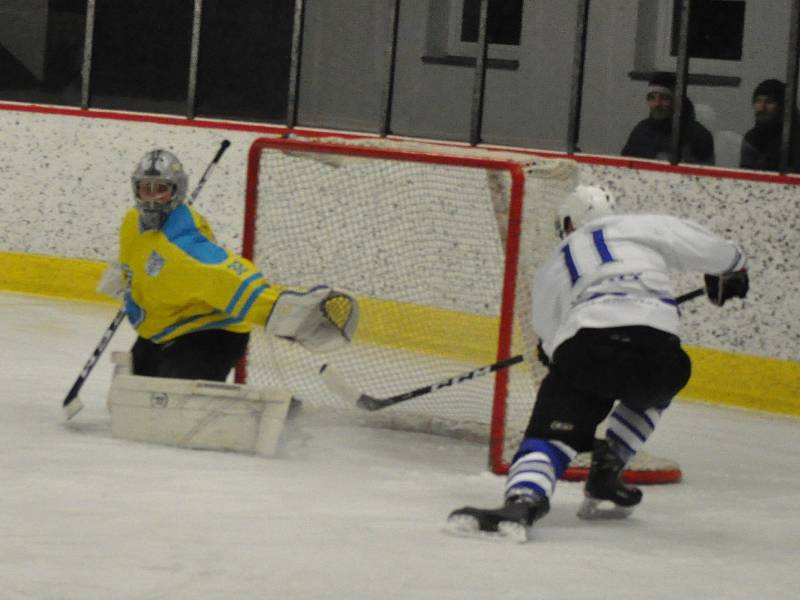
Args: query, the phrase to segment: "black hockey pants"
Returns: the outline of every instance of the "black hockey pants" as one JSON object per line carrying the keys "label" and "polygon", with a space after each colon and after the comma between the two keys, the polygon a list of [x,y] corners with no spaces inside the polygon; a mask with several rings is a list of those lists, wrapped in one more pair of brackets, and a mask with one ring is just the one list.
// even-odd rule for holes
{"label": "black hockey pants", "polygon": [[199,379],[215,381],[225,381],[230,371],[245,354],[250,334],[235,333],[222,330],[209,330],[185,335],[163,344],[157,344],[140,337],[136,341],[132,349],[134,374],[138,375],[186,379]]}
{"label": "black hockey pants", "polygon": [[582,329],[572,338],[561,344],[554,353],[549,372],[540,386],[526,436],[563,441],[579,452],[591,450],[595,428],[607,416],[616,400],[639,412],[649,408],[666,409],[673,397],[687,384],[691,370],[690,359],[681,347],[677,336],[647,326],[631,326],[603,329]]}

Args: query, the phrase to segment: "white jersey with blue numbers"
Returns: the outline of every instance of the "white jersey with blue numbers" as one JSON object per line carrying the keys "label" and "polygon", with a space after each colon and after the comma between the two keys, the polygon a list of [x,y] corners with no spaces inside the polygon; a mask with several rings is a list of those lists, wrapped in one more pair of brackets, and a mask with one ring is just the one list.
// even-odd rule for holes
{"label": "white jersey with blue numbers", "polygon": [[551,358],[556,348],[582,328],[601,328],[644,325],[675,334],[679,334],[679,314],[669,273],[673,271],[717,274],[745,268],[744,251],[735,243],[721,238],[696,223],[665,215],[613,215],[594,220],[567,236],[536,273],[533,292],[533,313],[534,327],[541,340],[545,351]]}

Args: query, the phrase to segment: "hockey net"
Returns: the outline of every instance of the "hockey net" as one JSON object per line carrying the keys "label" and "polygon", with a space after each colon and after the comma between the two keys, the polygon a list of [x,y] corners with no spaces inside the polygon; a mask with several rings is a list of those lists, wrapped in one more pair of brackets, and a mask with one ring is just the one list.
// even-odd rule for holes
{"label": "hockey net", "polygon": [[[302,289],[323,283],[356,295],[362,316],[353,344],[332,354],[314,354],[297,345],[256,332],[252,335],[247,361],[238,369],[237,380],[255,384],[285,386],[309,408],[325,408],[344,418],[378,426],[442,434],[486,442],[489,446],[489,466],[495,473],[504,473],[528,423],[538,383],[545,373],[535,358],[537,339],[531,328],[530,284],[535,268],[556,242],[553,224],[554,207],[577,183],[577,167],[573,161],[539,158],[519,153],[396,140],[328,138],[260,138],[251,145],[248,164],[243,255],[254,261],[273,284]],[[381,399],[465,373],[520,353],[527,359],[516,366],[441,389],[376,412],[361,411],[326,387],[318,373],[327,362],[353,387]],[[664,474],[676,464],[647,458],[632,470],[634,481],[650,481],[654,473]],[[585,477],[585,456],[567,478]],[[634,476],[640,470],[650,474],[643,478]]]}

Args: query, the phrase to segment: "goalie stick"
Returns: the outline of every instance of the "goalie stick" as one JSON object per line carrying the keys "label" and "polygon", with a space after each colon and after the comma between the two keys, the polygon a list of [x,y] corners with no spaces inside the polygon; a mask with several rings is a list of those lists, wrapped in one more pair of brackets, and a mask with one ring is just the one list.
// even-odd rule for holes
{"label": "goalie stick", "polygon": [[[63,401],[62,405],[66,420],[70,419],[84,407],[78,395],[83,385],[100,357],[125,317],[126,311],[123,305],[117,313],[112,321],[103,334],[99,342]],[[187,201],[187,205],[192,205],[205,184],[206,180],[230,144],[230,140],[223,140],[217,152],[207,167]]]}
{"label": "goalie stick", "polygon": [[[329,390],[346,402],[353,403],[360,408],[370,411],[376,411],[432,392],[445,387],[475,379],[496,371],[510,367],[523,361],[523,355],[516,355],[494,363],[430,385],[420,387],[407,392],[383,398],[377,398],[361,392],[347,383],[341,375],[326,363],[322,365],[319,372],[323,382]],[[705,294],[705,288],[699,288],[675,298],[676,305]]]}

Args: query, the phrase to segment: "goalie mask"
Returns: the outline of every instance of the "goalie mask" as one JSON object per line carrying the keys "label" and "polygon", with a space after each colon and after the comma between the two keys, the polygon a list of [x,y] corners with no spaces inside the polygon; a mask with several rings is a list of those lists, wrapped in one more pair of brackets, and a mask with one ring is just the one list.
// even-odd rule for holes
{"label": "goalie mask", "polygon": [[157,149],[149,152],[140,160],[131,178],[136,204],[140,211],[142,225],[146,229],[157,229],[161,227],[171,212],[183,203],[186,195],[188,184],[188,179],[180,162],[174,154],[164,150]]}
{"label": "goalie mask", "polygon": [[[564,238],[570,231],[575,230],[598,218],[614,214],[616,206],[616,201],[613,195],[601,187],[593,186],[579,185],[559,206],[555,225],[558,238]],[[567,226],[571,224],[571,229],[567,232]]]}

